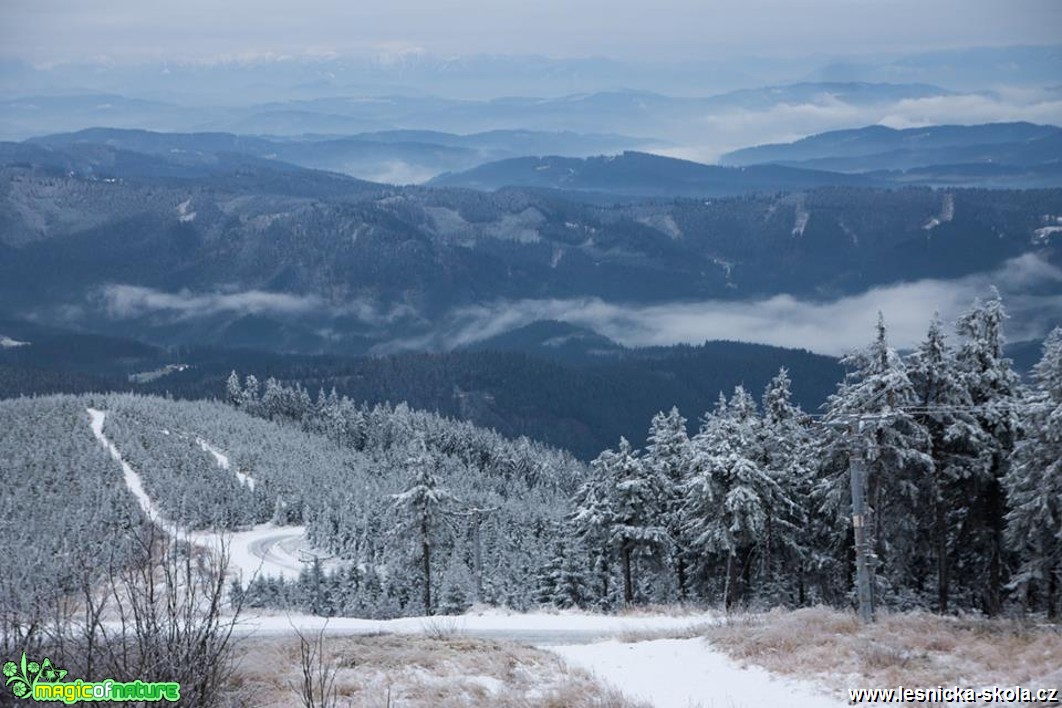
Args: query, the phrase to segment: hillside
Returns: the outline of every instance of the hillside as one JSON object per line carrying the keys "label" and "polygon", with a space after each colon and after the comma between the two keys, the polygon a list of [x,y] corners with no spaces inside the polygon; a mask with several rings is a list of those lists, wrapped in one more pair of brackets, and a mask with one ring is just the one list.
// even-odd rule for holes
{"label": "hillside", "polygon": [[898,130],[879,125],[815,134],[790,143],[763,145],[730,152],[719,159],[722,164],[749,167],[769,164],[867,175],[872,178],[901,184],[970,185],[1025,187],[1059,186],[1062,182],[1062,127],[1019,122],[965,126],[941,125]]}
{"label": "hillside", "polygon": [[458,189],[396,188],[290,165],[175,159],[140,154],[132,166],[116,148],[79,145],[61,150],[41,148],[0,169],[0,299],[8,315],[100,334],[130,336],[163,347],[192,344],[307,353],[385,353],[409,349],[453,349],[497,332],[498,323],[558,319],[550,310],[588,311],[584,303],[599,300],[615,308],[704,300],[747,301],[783,295],[826,301],[879,286],[927,278],[950,279],[999,269],[1007,260],[1031,253],[1048,262],[1057,257],[1056,219],[1062,214],[1062,190],[1010,191],[832,188],[707,200],[662,199],[640,204],[598,206],[552,194],[513,188],[486,193]]}
{"label": "hillside", "polygon": [[556,157],[522,157],[485,164],[460,173],[439,175],[428,183],[435,186],[494,190],[508,186],[594,192],[614,195],[650,197],[723,197],[755,192],[800,191],[825,186],[875,186],[876,180],[815,170],[776,166],[756,166],[745,168],[721,167],[637,152],[625,152],[615,156],[603,156],[580,159]]}
{"label": "hillside", "polygon": [[225,350],[201,347],[169,351],[127,340],[53,330],[11,321],[0,321],[1,332],[27,344],[0,350],[0,398],[68,391],[125,391],[173,395],[185,399],[210,399],[219,397],[232,370],[300,385],[312,393],[333,390],[370,405],[399,401],[496,430],[511,437],[525,435],[568,450],[586,460],[623,435],[636,442],[644,439],[646,421],[657,411],[676,405],[691,412],[705,412],[719,395],[741,383],[759,389],[783,366],[793,374],[795,400],[809,410],[817,410],[843,375],[836,360],[802,351],[731,342],[709,342],[702,346],[624,349],[602,338],[559,323],[539,323],[487,341],[467,351],[430,354],[410,353],[378,357],[307,356],[248,350]]}

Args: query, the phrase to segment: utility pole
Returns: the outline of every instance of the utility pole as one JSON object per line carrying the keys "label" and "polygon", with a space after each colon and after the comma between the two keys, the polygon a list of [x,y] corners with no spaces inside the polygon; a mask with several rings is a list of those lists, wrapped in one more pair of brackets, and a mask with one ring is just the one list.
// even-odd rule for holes
{"label": "utility pole", "polygon": [[853,423],[850,429],[849,450],[850,479],[852,506],[852,520],[856,561],[857,594],[860,618],[866,623],[874,621],[874,611],[865,522],[865,513],[866,445],[858,438],[858,433],[862,426],[862,420]]}
{"label": "utility pole", "polygon": [[874,599],[871,570],[871,555],[866,525],[866,511],[865,490],[867,473],[866,464],[870,452],[868,444],[862,437],[863,424],[865,420],[874,419],[887,420],[889,415],[855,414],[831,421],[824,421],[826,425],[840,430],[847,438],[846,445],[849,461],[853,535],[856,560],[856,588],[859,616],[864,623],[874,622]]}

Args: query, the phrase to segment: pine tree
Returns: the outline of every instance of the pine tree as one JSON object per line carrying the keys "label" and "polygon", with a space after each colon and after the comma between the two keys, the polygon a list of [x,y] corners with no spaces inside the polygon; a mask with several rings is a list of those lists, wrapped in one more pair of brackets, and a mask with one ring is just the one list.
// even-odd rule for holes
{"label": "pine tree", "polygon": [[957,330],[965,338],[956,355],[957,368],[969,395],[980,431],[978,463],[965,487],[967,491],[964,507],[969,510],[963,521],[963,534],[958,540],[966,555],[958,561],[972,572],[963,580],[967,585],[981,587],[980,607],[991,616],[1002,611],[1002,591],[1008,575],[1008,559],[1003,537],[1007,502],[1002,481],[1008,472],[1011,456],[1020,434],[1021,423],[1019,413],[1023,394],[1020,380],[1003,352],[1005,341],[1003,331],[1006,314],[997,291],[991,300],[977,303],[958,320]]}
{"label": "pine tree", "polygon": [[573,510],[570,519],[570,526],[574,535],[589,552],[589,574],[595,581],[595,590],[599,606],[606,607],[610,604],[610,587],[612,552],[610,541],[610,529],[616,514],[612,489],[612,470],[615,464],[616,453],[609,449],[602,452],[591,462],[591,473],[577,491],[572,500]]}
{"label": "pine tree", "polygon": [[933,463],[929,483],[923,491],[928,512],[922,520],[919,535],[927,546],[918,556],[933,560],[933,566],[929,571],[935,578],[937,612],[946,613],[951,599],[955,560],[953,556],[965,509],[964,484],[978,466],[978,452],[983,445],[982,431],[973,413],[970,395],[960,376],[954,356],[938,318],[934,316],[924,340],[910,357],[908,365],[910,378],[916,392],[918,411],[915,417],[927,430],[929,442],[928,453]]}
{"label": "pine tree", "polygon": [[725,559],[723,599],[729,609],[742,595],[741,582],[750,591],[752,583],[752,564],[756,553],[762,550],[767,538],[772,509],[782,509],[792,505],[784,490],[764,466],[760,425],[755,403],[742,386],[738,386],[729,401],[721,397],[715,411],[706,417],[702,429],[693,440],[692,473],[686,483],[687,502],[684,509],[685,531],[694,550]]}
{"label": "pine tree", "polygon": [[768,508],[767,532],[762,544],[761,562],[765,582],[770,585],[769,598],[772,604],[787,601],[801,605],[806,601],[805,573],[809,550],[805,534],[810,515],[807,502],[812,486],[812,441],[808,427],[808,417],[792,402],[791,383],[787,372],[783,367],[766,387],[762,400],[763,412],[759,445],[762,452],[762,464],[767,474],[778,484],[780,495]]}
{"label": "pine tree", "polygon": [[396,533],[411,531],[416,534],[420,553],[422,580],[422,601],[425,614],[432,614],[433,609],[431,585],[431,551],[442,533],[447,530],[446,519],[447,509],[457,500],[450,492],[442,487],[437,472],[439,461],[437,456],[429,454],[422,438],[418,438],[415,443],[415,452],[407,459],[406,466],[410,477],[409,486],[402,492],[393,496],[395,510],[399,516]]}
{"label": "pine tree", "polygon": [[637,557],[645,556],[659,559],[661,551],[667,547],[669,538],[666,530],[660,523],[664,499],[659,481],[653,473],[645,468],[626,439],[621,437],[617,451],[610,467],[610,474],[613,480],[614,511],[609,529],[609,536],[612,543],[619,551],[624,583],[624,601],[628,606],[634,602],[634,574]]}
{"label": "pine tree", "polygon": [[684,496],[683,486],[689,466],[690,451],[685,419],[675,406],[667,415],[660,411],[653,417],[647,439],[647,446],[643,464],[657,479],[660,485],[663,504],[663,525],[671,541],[671,561],[675,572],[679,600],[686,600],[688,581],[687,577],[688,551],[682,531],[682,508]]}
{"label": "pine tree", "polygon": [[226,387],[226,399],[229,404],[238,407],[242,404],[243,394],[243,390],[241,386],[239,377],[234,369],[227,380]]}
{"label": "pine tree", "polygon": [[1058,327],[1044,340],[1042,360],[1034,367],[1035,390],[1024,407],[1024,439],[1017,444],[1012,460],[1012,464],[1003,481],[1011,508],[1006,518],[1006,537],[1011,547],[1018,553],[1021,563],[1014,580],[1015,586],[1039,590],[1046,613],[1050,619],[1058,618],[1059,608],[1059,589],[1062,584],[1062,327]]}

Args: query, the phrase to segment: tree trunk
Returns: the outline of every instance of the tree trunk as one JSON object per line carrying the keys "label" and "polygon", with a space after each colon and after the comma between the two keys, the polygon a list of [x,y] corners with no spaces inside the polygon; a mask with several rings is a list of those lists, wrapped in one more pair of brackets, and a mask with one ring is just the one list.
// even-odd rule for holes
{"label": "tree trunk", "polygon": [[733,603],[733,587],[735,583],[735,565],[734,561],[735,557],[735,553],[732,549],[728,555],[724,591],[724,607],[729,612]]}
{"label": "tree trunk", "polygon": [[685,559],[680,549],[677,553],[676,564],[676,569],[678,588],[678,593],[680,602],[685,602],[687,598],[687,571]]}
{"label": "tree trunk", "polygon": [[948,569],[947,545],[947,529],[939,473],[934,471],[933,483],[934,505],[934,528],[937,562],[938,590],[938,614],[946,614],[948,610],[950,587],[950,581]]}
{"label": "tree trunk", "polygon": [[1001,592],[1003,577],[1002,559],[1003,513],[1004,505],[1002,497],[1003,493],[998,478],[990,480],[986,494],[985,512],[987,517],[986,522],[989,538],[989,572],[988,583],[984,593],[984,611],[990,616],[998,615],[1002,608]]}
{"label": "tree trunk", "polygon": [[1046,610],[1048,620],[1053,621],[1058,617],[1057,605],[1058,583],[1058,573],[1056,567],[1049,567],[1047,575],[1046,600]]}
{"label": "tree trunk", "polygon": [[430,556],[430,545],[427,524],[423,522],[421,526],[422,542],[422,570],[424,578],[423,587],[423,602],[425,614],[429,615],[433,614],[431,607],[431,584],[430,569],[431,565]]}
{"label": "tree trunk", "polygon": [[624,540],[622,547],[623,572],[624,576],[624,596],[625,604],[629,606],[633,604],[633,590],[631,560],[632,550],[630,540]]}

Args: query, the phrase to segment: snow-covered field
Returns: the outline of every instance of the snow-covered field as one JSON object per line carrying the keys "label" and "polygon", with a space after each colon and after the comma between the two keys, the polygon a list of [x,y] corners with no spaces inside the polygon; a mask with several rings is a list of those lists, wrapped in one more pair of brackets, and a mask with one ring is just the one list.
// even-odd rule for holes
{"label": "snow-covered field", "polygon": [[329,636],[391,634],[483,638],[534,644],[561,657],[570,666],[588,671],[598,681],[619,690],[625,696],[658,708],[839,708],[847,703],[829,695],[826,688],[810,682],[781,677],[755,666],[742,666],[711,646],[703,637],[625,642],[617,636],[642,632],[681,633],[718,620],[714,614],[666,615],[601,615],[572,612],[546,613],[510,613],[491,609],[455,617],[411,617],[382,621],[349,618],[326,618],[304,615],[252,615],[241,620],[239,632],[265,638],[291,634],[296,627],[302,633],[322,631]]}
{"label": "snow-covered field", "polygon": [[581,645],[550,647],[570,663],[589,671],[598,679],[619,689],[630,698],[645,701],[657,708],[837,708],[848,704],[830,697],[822,689],[813,683],[778,677],[757,666],[743,667],[712,647],[704,638],[666,639],[629,643],[610,641]]}

